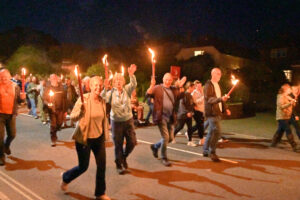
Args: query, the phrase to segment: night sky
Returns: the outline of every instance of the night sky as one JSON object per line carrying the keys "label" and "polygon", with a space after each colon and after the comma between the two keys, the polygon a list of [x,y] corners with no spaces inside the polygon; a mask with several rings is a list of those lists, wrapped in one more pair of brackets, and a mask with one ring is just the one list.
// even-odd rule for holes
{"label": "night sky", "polygon": [[88,47],[96,48],[119,44],[133,44],[135,41],[143,39],[156,39],[170,35],[183,35],[189,32],[195,37],[201,35],[214,35],[224,39],[234,41],[249,46],[259,37],[271,36],[282,32],[295,33],[300,31],[300,0],[241,0],[237,1],[231,0],[184,0],[180,1],[158,0],[123,1],[85,0],[7,0],[0,0],[0,33],[18,26],[30,27],[50,34],[62,42],[67,42],[78,43]]}

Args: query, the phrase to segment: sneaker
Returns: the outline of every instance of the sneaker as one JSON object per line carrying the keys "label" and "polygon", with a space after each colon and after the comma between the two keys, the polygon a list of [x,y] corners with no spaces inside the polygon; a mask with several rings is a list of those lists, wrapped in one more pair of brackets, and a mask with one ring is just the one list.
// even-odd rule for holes
{"label": "sneaker", "polygon": [[43,125],[46,125],[48,123],[44,121],[43,123],[42,121]]}
{"label": "sneaker", "polygon": [[182,132],[179,131],[177,134],[178,135],[183,135]]}
{"label": "sneaker", "polygon": [[61,173],[61,180],[60,187],[62,191],[66,192],[67,190],[68,184],[63,181],[63,173]]}
{"label": "sneaker", "polygon": [[185,135],[187,139],[189,139],[188,134],[188,132],[185,132],[184,135]]}
{"label": "sneaker", "polygon": [[4,147],[4,153],[8,155],[12,154],[11,153],[11,151],[9,147]]}
{"label": "sneaker", "polygon": [[4,166],[5,164],[5,157],[1,157],[0,160],[0,166]]}
{"label": "sneaker", "polygon": [[36,116],[33,118],[37,119],[40,117]]}
{"label": "sneaker", "polygon": [[211,160],[214,162],[220,162],[220,160],[218,156],[214,153],[210,155]]}
{"label": "sneaker", "polygon": [[175,137],[171,142],[172,144],[176,144],[176,142]]}
{"label": "sneaker", "polygon": [[125,174],[125,172],[121,165],[122,164],[116,164],[116,169],[118,174],[121,175]]}
{"label": "sneaker", "polygon": [[205,139],[203,138],[199,140],[199,144],[200,146],[204,145]]}
{"label": "sneaker", "polygon": [[154,157],[157,158],[158,158],[158,149],[154,147],[153,143],[150,147],[152,151]]}
{"label": "sneaker", "polygon": [[203,152],[203,157],[208,157],[210,155],[206,152]]}
{"label": "sneaker", "polygon": [[219,143],[225,143],[229,142],[229,140],[221,138],[221,139],[218,140]]}
{"label": "sneaker", "polygon": [[197,146],[193,141],[189,141],[187,144],[187,146],[197,147],[195,146]]}
{"label": "sneaker", "polygon": [[161,161],[164,166],[169,167],[173,165],[167,160],[169,159],[163,158]]}
{"label": "sneaker", "polygon": [[51,147],[55,147],[56,145],[56,141],[51,141]]}
{"label": "sneaker", "polygon": [[110,197],[109,198],[106,194],[102,194],[104,195],[98,196],[97,195],[96,200],[111,200]]}

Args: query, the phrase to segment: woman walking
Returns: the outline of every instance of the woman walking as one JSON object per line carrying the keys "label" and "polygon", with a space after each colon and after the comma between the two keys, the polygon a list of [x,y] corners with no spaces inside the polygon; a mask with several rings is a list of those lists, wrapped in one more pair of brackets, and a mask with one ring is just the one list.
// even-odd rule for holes
{"label": "woman walking", "polygon": [[90,84],[91,92],[84,94],[84,105],[79,97],[71,113],[71,119],[75,120],[75,121],[79,120],[79,123],[74,132],[73,138],[75,141],[76,149],[78,157],[78,166],[75,167],[63,173],[62,178],[61,189],[66,192],[68,184],[79,176],[86,171],[89,165],[90,155],[91,150],[95,157],[97,167],[96,178],[96,184],[95,193],[96,199],[107,200],[111,199],[105,194],[106,186],[105,179],[106,161],[105,140],[108,140],[109,135],[108,130],[108,121],[106,115],[106,109],[105,102],[100,96],[102,81],[100,77],[96,76],[90,79]]}

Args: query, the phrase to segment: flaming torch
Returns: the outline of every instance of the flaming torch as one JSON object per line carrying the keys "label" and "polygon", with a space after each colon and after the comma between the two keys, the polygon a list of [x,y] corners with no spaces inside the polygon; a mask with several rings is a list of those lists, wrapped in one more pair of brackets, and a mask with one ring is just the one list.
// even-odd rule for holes
{"label": "flaming torch", "polygon": [[105,79],[108,79],[108,66],[107,55],[106,53],[102,59],[103,65],[104,63],[105,71]]}
{"label": "flaming torch", "polygon": [[109,75],[110,73],[109,80],[112,80],[114,75],[113,74],[111,70],[109,70]]}
{"label": "flaming torch", "polygon": [[53,95],[54,97],[54,93],[51,89],[49,93],[50,101],[49,102],[51,103],[48,103],[48,106],[52,106],[53,105],[52,100]]}
{"label": "flaming torch", "polygon": [[125,74],[124,66],[122,64],[121,69],[121,73],[123,77]]}
{"label": "flaming torch", "polygon": [[156,62],[154,58],[155,58],[155,54],[153,50],[150,48],[148,48],[149,52],[151,53],[152,57],[151,62],[152,60],[152,77],[155,78],[155,62]]}
{"label": "flaming torch", "polygon": [[62,81],[64,77],[62,73],[60,77]]}
{"label": "flaming torch", "polygon": [[25,91],[25,83],[26,69],[24,68],[22,68],[22,74],[21,72],[22,80],[22,93],[26,92]]}
{"label": "flaming torch", "polygon": [[83,95],[82,86],[81,78],[79,72],[78,65],[76,65],[74,71],[76,76],[77,76],[79,87],[80,95],[82,103],[84,103]]}
{"label": "flaming torch", "polygon": [[232,93],[236,86],[239,81],[240,80],[236,79],[234,75],[231,75],[231,81],[233,85],[233,86],[227,94],[227,96],[230,96],[231,92]]}

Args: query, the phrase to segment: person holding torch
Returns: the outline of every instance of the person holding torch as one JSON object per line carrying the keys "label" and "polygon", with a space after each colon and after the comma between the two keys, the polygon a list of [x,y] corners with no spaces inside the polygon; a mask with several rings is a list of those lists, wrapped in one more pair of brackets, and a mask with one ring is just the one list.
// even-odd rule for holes
{"label": "person holding torch", "polygon": [[221,135],[221,131],[220,122],[222,114],[225,113],[230,116],[231,114],[230,110],[226,108],[225,102],[229,99],[229,96],[227,95],[222,96],[220,87],[218,83],[220,81],[222,74],[221,70],[218,68],[213,68],[211,72],[211,80],[207,81],[204,87],[204,98],[205,116],[209,125],[208,126],[208,132],[204,143],[203,152],[203,156],[206,157],[210,156],[211,160],[215,162],[219,162],[220,160],[216,154],[216,149],[218,141]]}
{"label": "person holding torch", "polygon": [[[111,105],[111,110],[110,114],[112,135],[115,147],[115,161],[118,174],[123,174],[128,170],[127,158],[134,148],[137,143],[136,134],[134,130],[134,124],[131,103],[131,98],[132,92],[136,89],[137,85],[136,78],[134,74],[137,68],[133,63],[128,69],[128,74],[131,82],[125,85],[125,79],[120,72],[115,74],[113,80],[113,87],[109,92],[109,80],[105,78],[104,89],[100,95]],[[126,138],[126,146],[124,149],[123,146],[124,138]]]}
{"label": "person holding torch", "polygon": [[50,85],[46,88],[43,96],[44,102],[44,104],[48,109],[50,120],[50,125],[51,145],[52,147],[56,146],[57,136],[57,131],[59,131],[63,122],[64,113],[66,112],[66,93],[62,85],[59,85],[58,81],[59,77],[55,74],[51,74],[50,77]]}

